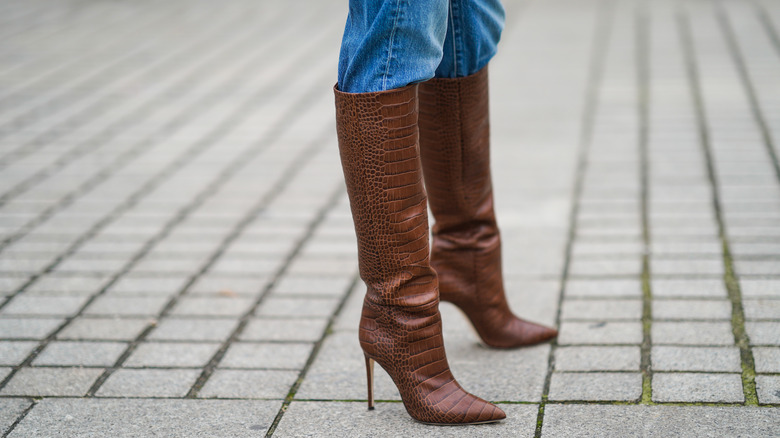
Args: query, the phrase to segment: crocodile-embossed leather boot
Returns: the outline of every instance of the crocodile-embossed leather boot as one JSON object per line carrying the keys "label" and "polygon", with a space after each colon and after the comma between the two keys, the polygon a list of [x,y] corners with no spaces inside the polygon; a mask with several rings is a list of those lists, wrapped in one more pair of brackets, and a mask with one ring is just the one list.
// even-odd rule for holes
{"label": "crocodile-embossed leather boot", "polygon": [[429,262],[427,203],[422,178],[418,141],[417,84],[398,89],[373,93],[342,93],[334,87],[339,148],[358,244],[360,275],[367,287],[359,330],[359,339],[366,358],[369,409],[373,409],[373,363],[378,363],[392,378],[410,415],[418,421],[435,424],[469,424],[493,422],[505,418],[504,412],[497,407],[465,391],[457,382],[450,371],[445,353],[440,320],[437,277]]}
{"label": "crocodile-embossed leather boot", "polygon": [[435,78],[419,85],[419,113],[420,147],[426,188],[434,219],[431,264],[438,274],[441,300],[453,303],[467,315],[484,343],[495,348],[513,348],[542,342],[557,336],[557,330],[518,318],[510,311],[504,292],[501,257],[501,242],[494,212],[489,153],[488,75],[486,67],[475,74],[460,78]]}

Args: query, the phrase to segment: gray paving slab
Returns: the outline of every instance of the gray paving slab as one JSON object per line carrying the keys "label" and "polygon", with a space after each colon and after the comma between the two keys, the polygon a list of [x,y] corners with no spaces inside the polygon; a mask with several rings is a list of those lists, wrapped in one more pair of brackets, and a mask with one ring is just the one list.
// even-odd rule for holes
{"label": "gray paving slab", "polygon": [[145,329],[155,322],[149,318],[124,318],[114,317],[108,318],[80,317],[73,320],[61,331],[57,335],[57,339],[78,340],[128,341],[133,340]]}
{"label": "gray paving slab", "polygon": [[13,366],[21,364],[31,351],[40,344],[37,342],[13,341],[0,341],[0,365],[9,365]]}
{"label": "gray paving slab", "polygon": [[745,325],[751,344],[756,345],[780,345],[780,322],[752,322],[748,321]]}
{"label": "gray paving slab", "polygon": [[0,433],[5,433],[13,424],[22,413],[33,404],[33,400],[24,398],[5,398],[0,400]]}
{"label": "gray paving slab", "polygon": [[589,280],[571,279],[566,283],[565,292],[565,297],[640,297],[642,294],[642,287],[640,279],[607,279]]}
{"label": "gray paving slab", "polygon": [[754,358],[756,372],[775,373],[780,373],[780,347],[754,347],[752,351]]}
{"label": "gray paving slab", "polygon": [[652,378],[653,400],[660,402],[744,402],[741,376],[736,374],[676,373],[655,373]]}
{"label": "gray paving slab", "polygon": [[167,317],[158,322],[155,328],[149,334],[147,339],[151,340],[172,341],[219,341],[227,339],[238,323],[237,319],[228,318],[212,319],[208,318],[186,317]]}
{"label": "gray paving slab", "polygon": [[7,315],[33,315],[56,316],[69,316],[77,312],[89,297],[85,296],[62,297],[58,296],[28,296],[24,294],[14,297],[8,305],[4,307],[0,313]]}
{"label": "gray paving slab", "polygon": [[775,280],[766,278],[753,278],[743,277],[739,279],[740,290],[743,298],[780,297],[780,291]]}
{"label": "gray paving slab", "polygon": [[585,346],[581,347],[577,346],[562,346],[555,349],[555,371],[638,371],[640,366],[640,358],[641,352],[639,346],[617,347]]}
{"label": "gray paving slab", "polygon": [[706,300],[686,300],[678,299],[670,300],[654,299],[652,303],[652,316],[654,320],[730,320],[732,311],[731,301],[710,299]]}
{"label": "gray paving slab", "polygon": [[669,279],[653,278],[651,282],[652,293],[654,297],[716,297],[727,298],[727,293],[724,282],[720,279],[706,279],[702,278],[680,279]]}
{"label": "gray paving slab", "polygon": [[173,397],[180,398],[187,394],[190,388],[202,371],[195,369],[118,369],[108,378],[94,395],[101,397]]}
{"label": "gray paving slab", "polygon": [[603,372],[581,373],[557,372],[552,375],[548,398],[554,401],[575,400],[598,401],[627,401],[638,400],[642,393],[642,376],[638,373],[615,373]]}
{"label": "gray paving slab", "polygon": [[312,343],[256,343],[238,342],[232,344],[219,364],[220,368],[268,368],[291,369],[302,369],[308,359],[313,347]]}
{"label": "gray paving slab", "polygon": [[171,310],[169,314],[179,316],[209,316],[232,317],[238,317],[246,313],[254,303],[254,299],[236,296],[206,297],[199,297],[187,296],[178,300],[175,306]]}
{"label": "gray paving slab", "polygon": [[695,345],[730,345],[734,344],[734,338],[731,326],[729,322],[653,322],[651,330],[651,334],[654,344],[672,344]]}
{"label": "gray paving slab", "polygon": [[85,315],[116,316],[156,316],[163,308],[170,298],[166,297],[155,296],[141,297],[128,297],[106,296],[100,296],[87,307],[84,312]]}
{"label": "gray paving slab", "polygon": [[311,298],[291,298],[275,296],[269,296],[258,309],[256,313],[257,316],[278,317],[329,317],[333,312],[338,304],[339,300],[335,298],[327,298],[323,297]]}
{"label": "gray paving slab", "polygon": [[542,436],[549,437],[561,437],[568,436],[591,437],[615,436],[652,438],[656,437],[681,436],[688,437],[717,436],[769,438],[777,435],[778,417],[779,408],[692,406],[648,406],[626,405],[622,406],[559,404],[551,404],[546,407]]}
{"label": "gray paving slab", "polygon": [[262,291],[270,280],[268,277],[242,277],[210,274],[206,274],[197,279],[187,290],[187,294],[192,295],[223,295],[227,294],[250,295],[257,295]]}
{"label": "gray paving slab", "polygon": [[204,367],[220,347],[220,343],[207,343],[203,342],[197,343],[161,342],[143,342],[137,346],[133,352],[122,365],[129,368],[138,367],[154,367],[175,368]]}
{"label": "gray paving slab", "polygon": [[758,395],[759,404],[780,404],[780,376],[776,375],[758,375],[756,378],[756,387]]}
{"label": "gray paving slab", "polygon": [[239,370],[217,369],[197,395],[202,398],[216,398],[283,399],[287,396],[299,375],[299,371],[285,370]]}
{"label": "gray paving slab", "polygon": [[561,325],[558,337],[558,344],[563,345],[586,344],[638,344],[642,342],[642,326],[640,322],[615,322],[611,321],[607,322],[603,321],[599,322],[569,322],[565,321]]}
{"label": "gray paving slab", "polygon": [[22,396],[84,396],[92,384],[102,373],[104,369],[94,368],[84,368],[72,367],[64,368],[24,367],[17,372],[0,392],[1,395]]}
{"label": "gray paving slab", "polygon": [[751,320],[780,320],[780,299],[744,299],[742,303],[746,319]]}
{"label": "gray paving slab", "polygon": [[706,347],[654,346],[651,351],[652,369],[659,371],[704,371],[727,372],[741,372],[741,362],[739,349],[735,347]]}
{"label": "gray paving slab", "polygon": [[273,436],[284,437],[346,436],[353,437],[361,436],[392,437],[406,436],[415,437],[426,437],[432,434],[444,437],[533,437],[534,433],[538,406],[533,404],[502,404],[498,405],[507,413],[507,419],[493,424],[466,426],[438,426],[434,427],[416,422],[409,417],[401,403],[377,403],[374,411],[368,411],[364,402],[310,402],[294,401],[288,409]]}
{"label": "gray paving slab", "polygon": [[630,299],[612,300],[598,300],[594,299],[584,300],[577,300],[567,299],[562,302],[561,315],[562,320],[586,320],[597,321],[620,320],[637,320],[641,319],[642,313],[642,301]]}
{"label": "gray paving slab", "polygon": [[126,348],[128,344],[119,342],[90,342],[68,341],[55,341],[48,344],[32,363],[35,366],[47,365],[62,366],[108,367],[113,365]]}
{"label": "gray paving slab", "polygon": [[267,318],[252,318],[239,336],[239,339],[245,341],[304,341],[315,342],[321,338],[328,322],[326,318],[297,319],[289,318],[277,319]]}
{"label": "gray paving slab", "polygon": [[0,339],[43,339],[60,326],[64,320],[60,318],[0,318]]}
{"label": "gray paving slab", "polygon": [[94,399],[45,399],[37,404],[9,436],[14,437],[44,436],[123,437],[146,436],[181,436],[204,437],[222,436],[241,437],[255,437],[265,432],[270,426],[280,406],[279,401],[207,400]]}

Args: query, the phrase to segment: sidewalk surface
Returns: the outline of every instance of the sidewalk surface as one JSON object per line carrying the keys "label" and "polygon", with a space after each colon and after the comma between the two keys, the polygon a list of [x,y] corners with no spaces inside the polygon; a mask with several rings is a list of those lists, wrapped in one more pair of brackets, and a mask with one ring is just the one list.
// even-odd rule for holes
{"label": "sidewalk surface", "polygon": [[451,305],[442,304],[447,351],[455,375],[469,391],[499,403],[509,417],[499,424],[456,428],[424,426],[409,419],[387,374],[377,373],[378,408],[367,411],[364,363],[356,337],[364,286],[357,276],[356,243],[336,145],[332,90],[347,0],[176,0],[156,1],[0,0],[0,435],[14,437],[215,436],[413,436],[780,437],[780,0],[506,0],[507,22],[500,53],[491,64],[494,184],[503,239],[504,268],[510,303],[520,316],[560,328],[556,342],[515,351],[494,351],[481,346],[465,318]]}

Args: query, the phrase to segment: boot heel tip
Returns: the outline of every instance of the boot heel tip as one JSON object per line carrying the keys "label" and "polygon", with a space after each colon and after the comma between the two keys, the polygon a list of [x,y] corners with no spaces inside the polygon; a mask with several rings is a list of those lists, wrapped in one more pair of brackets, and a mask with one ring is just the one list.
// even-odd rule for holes
{"label": "boot heel tip", "polygon": [[369,409],[367,410],[371,411],[375,410],[375,407],[372,406],[367,408]]}

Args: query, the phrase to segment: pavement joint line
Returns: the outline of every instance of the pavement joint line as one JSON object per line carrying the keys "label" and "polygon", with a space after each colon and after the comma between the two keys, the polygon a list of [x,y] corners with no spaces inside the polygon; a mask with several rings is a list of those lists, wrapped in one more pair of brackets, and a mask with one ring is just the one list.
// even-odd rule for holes
{"label": "pavement joint line", "polygon": [[644,405],[652,402],[652,327],[653,317],[652,310],[653,300],[651,280],[650,258],[651,238],[649,214],[649,170],[650,164],[648,144],[650,100],[649,87],[650,52],[649,45],[649,16],[646,2],[641,2],[635,13],[636,30],[635,34],[637,85],[637,113],[639,126],[638,145],[639,161],[641,222],[643,245],[641,280],[642,292],[642,338],[640,364],[640,371],[642,375],[642,389],[641,400]]}
{"label": "pavement joint line", "polygon": [[[0,253],[11,244],[24,236],[37,226],[44,222],[58,211],[70,204],[81,195],[96,187],[107,179],[120,169],[130,164],[144,153],[155,146],[159,136],[163,136],[173,132],[193,117],[197,116],[197,112],[182,112],[167,123],[156,132],[139,141],[137,146],[132,147],[88,180],[62,198],[51,207],[47,209],[37,217],[26,224],[19,231],[0,242]],[[196,109],[199,105],[215,100],[215,97],[229,95],[219,88],[215,88],[212,92],[202,96],[200,100],[191,106]],[[257,53],[258,58],[254,59],[236,73],[235,76],[239,76],[245,73],[258,63],[263,61],[262,55],[264,51]],[[186,83],[199,72],[194,68],[189,75],[184,77],[169,88],[174,89],[181,83]],[[147,106],[153,107],[158,103],[154,100],[138,110],[139,114],[148,111]],[[216,50],[215,55],[224,56],[232,52],[223,50]],[[199,63],[204,63],[209,60],[208,56],[206,59],[201,58]],[[3,203],[0,197],[0,207]],[[251,37],[251,32],[246,37]],[[101,144],[97,140],[95,144]]]}
{"label": "pavement joint line", "polygon": [[734,265],[731,258],[729,244],[720,201],[720,191],[712,153],[709,132],[707,128],[707,116],[702,94],[698,66],[695,55],[695,45],[687,12],[679,4],[676,13],[676,18],[685,68],[694,108],[696,126],[699,136],[699,144],[705,159],[707,173],[712,192],[712,204],[716,219],[722,244],[725,272],[723,277],[732,306],[732,316],[731,321],[735,344],[739,347],[741,360],[743,393],[746,406],[758,406],[758,398],[755,378],[756,374],[754,359],[745,327],[745,319],[740,287],[734,271]]}
{"label": "pavement joint line", "polygon": [[[335,310],[331,315],[325,328],[319,340],[315,344],[302,370],[285,398],[279,411],[265,435],[267,438],[272,436],[280,423],[285,413],[289,407],[301,385],[323,346],[325,340],[332,332],[333,327],[337,319],[346,305],[348,300],[360,281],[359,275],[355,274],[346,291]],[[399,400],[394,402],[402,403]],[[367,399],[362,402],[366,403]]]}
{"label": "pavement joint line", "polygon": [[25,397],[28,400],[29,404],[17,417],[13,422],[3,433],[2,437],[4,438],[8,437],[15,428],[29,413],[33,409],[37,403],[37,401],[31,398]]}
{"label": "pavement joint line", "polygon": [[740,78],[746,96],[749,103],[751,113],[759,129],[767,153],[771,161],[776,178],[780,183],[780,164],[773,139],[759,102],[757,96],[755,87],[748,71],[747,65],[742,53],[733,28],[724,10],[722,0],[719,0],[714,3],[717,5],[715,13],[719,24],[723,32],[728,48],[729,53]]}
{"label": "pavement joint line", "polygon": [[[584,188],[584,178],[587,171],[590,148],[593,138],[593,131],[595,123],[595,114],[598,108],[599,92],[603,79],[607,56],[609,43],[615,18],[616,0],[600,0],[594,25],[595,29],[589,53],[589,63],[585,89],[585,94],[581,117],[574,185],[571,190],[571,205],[569,215],[569,224],[563,265],[560,277],[560,288],[558,292],[555,321],[555,327],[561,328],[562,318],[562,306],[572,261],[573,245],[577,235],[577,222],[581,199]],[[552,377],[555,366],[555,351],[559,344],[556,336],[550,343],[550,349],[547,368],[538,409],[534,437],[541,438],[544,421],[545,406],[548,401]]]}
{"label": "pavement joint line", "polygon": [[[84,243],[94,236],[100,230],[115,220],[134,205],[147,194],[169,177],[175,174],[202,152],[214,146],[219,138],[242,120],[242,115],[246,113],[245,108],[253,105],[257,96],[262,96],[269,90],[274,90],[273,83],[261,88],[246,99],[238,106],[234,117],[230,117],[205,134],[175,160],[147,181],[137,190],[67,248],[63,253],[40,272],[34,275],[14,293],[5,297],[5,301],[0,304],[1,309],[36,281],[42,275],[50,272],[66,258],[74,252]],[[299,100],[293,107],[303,105]],[[313,46],[312,52],[316,51],[316,46]],[[0,383],[0,388],[5,384]]]}
{"label": "pavement joint line", "polygon": [[[303,149],[273,186],[241,220],[234,226],[232,230],[219,245],[215,251],[201,267],[164,306],[155,319],[157,321],[167,316],[170,311],[189,288],[216,262],[226,249],[254,219],[256,219],[293,179],[295,175],[323,144],[323,134],[316,137],[310,146]],[[92,397],[113,372],[119,369],[140,344],[144,341],[156,325],[152,324],[139,334],[119,357],[113,366],[107,369],[93,384],[87,394]],[[265,143],[272,144],[285,129],[275,131],[267,137]],[[254,306],[253,311],[248,314],[247,319],[254,313]],[[329,126],[326,132],[331,132]],[[213,344],[223,344],[217,341]],[[204,367],[191,367],[201,369]]]}
{"label": "pavement joint line", "polygon": [[[195,208],[227,181],[230,174],[249,162],[256,155],[264,151],[267,144],[267,140],[248,148],[224,168],[202,192],[194,196],[192,201],[180,210],[155,236],[148,240],[138,253],[118,272],[113,275],[111,280],[99,291],[91,296],[81,307],[76,314],[69,317],[34,349],[21,364],[13,367],[11,371],[0,383],[0,391],[22,367],[28,366],[53,339],[73,320],[83,313],[86,308],[98,297],[104,294],[112,285],[135,265],[160,239],[166,235]],[[197,144],[203,147],[213,143],[232,125],[241,119],[242,110],[244,105],[253,103],[255,96],[253,93],[243,104],[238,106],[237,116],[226,119],[228,121],[210,133],[203,136]],[[290,106],[290,114],[284,113],[286,120],[292,119],[300,107],[305,105],[318,90],[312,87]],[[32,279],[12,297],[17,295],[35,281]],[[271,137],[271,133],[278,131],[283,128],[276,128],[276,131],[272,131],[265,137]],[[46,268],[45,272],[51,271],[56,265]],[[0,307],[5,305],[12,299],[8,298]],[[173,167],[179,170],[180,164]]]}
{"label": "pavement joint line", "polygon": [[[228,49],[225,44],[213,47],[206,56],[197,56],[191,64],[189,71],[164,90],[150,96],[147,102],[116,120],[100,131],[67,151],[55,162],[24,179],[0,196],[0,208],[14,197],[19,195],[77,159],[88,153],[105,147],[110,139],[121,132],[131,122],[136,124],[162,103],[169,103],[169,92],[193,81],[201,72],[202,65],[216,64],[215,59],[228,58],[229,54],[242,48],[243,44],[251,40],[254,34],[250,28],[245,34],[241,34],[227,43]],[[110,174],[101,175],[114,166],[121,168],[131,163],[134,158],[156,145],[155,141],[158,136],[171,132],[190,118],[197,116],[196,105],[191,105],[192,110],[179,113],[176,117],[154,132],[138,142],[127,151],[116,158],[115,162],[95,174],[95,181],[89,180],[64,197],[63,205],[56,204],[45,211],[35,219],[24,225],[22,229],[33,227],[52,215],[54,211],[70,203],[67,198],[83,192],[105,180]],[[192,54],[203,50],[202,43],[213,37],[212,33],[218,33],[226,23],[218,23],[209,30],[174,54],[158,60],[155,64],[146,65],[145,69],[132,71],[129,75],[118,77],[115,82],[139,75],[147,75],[176,62],[181,62],[180,58],[189,59]],[[78,120],[85,113],[105,103],[111,103],[113,96],[107,92],[98,102],[59,124],[67,126],[72,119]],[[216,96],[226,95],[216,90],[200,98],[203,103]],[[0,250],[18,238],[7,238],[0,242]],[[31,154],[35,148],[29,147],[29,142],[21,147]],[[143,46],[137,50],[142,53]],[[85,97],[90,94],[82,93]],[[242,62],[248,62],[240,58]]]}
{"label": "pavement joint line", "polygon": [[[265,301],[279,280],[284,276],[292,261],[297,257],[304,245],[311,237],[316,229],[323,221],[328,212],[336,206],[338,199],[343,195],[344,187],[340,181],[336,188],[307,228],[305,233],[298,241],[290,253],[286,256],[284,261],[263,289],[252,305],[242,316],[237,325],[203,369],[203,371],[184,398],[197,398],[199,392],[213,374],[222,359],[231,345],[236,342],[249,322],[250,318]],[[324,332],[330,327],[329,323]]]}
{"label": "pavement joint line", "polygon": [[778,33],[777,28],[770,15],[764,6],[754,0],[751,0],[752,3],[759,21],[770,39],[775,50],[780,57],[780,33]]}

